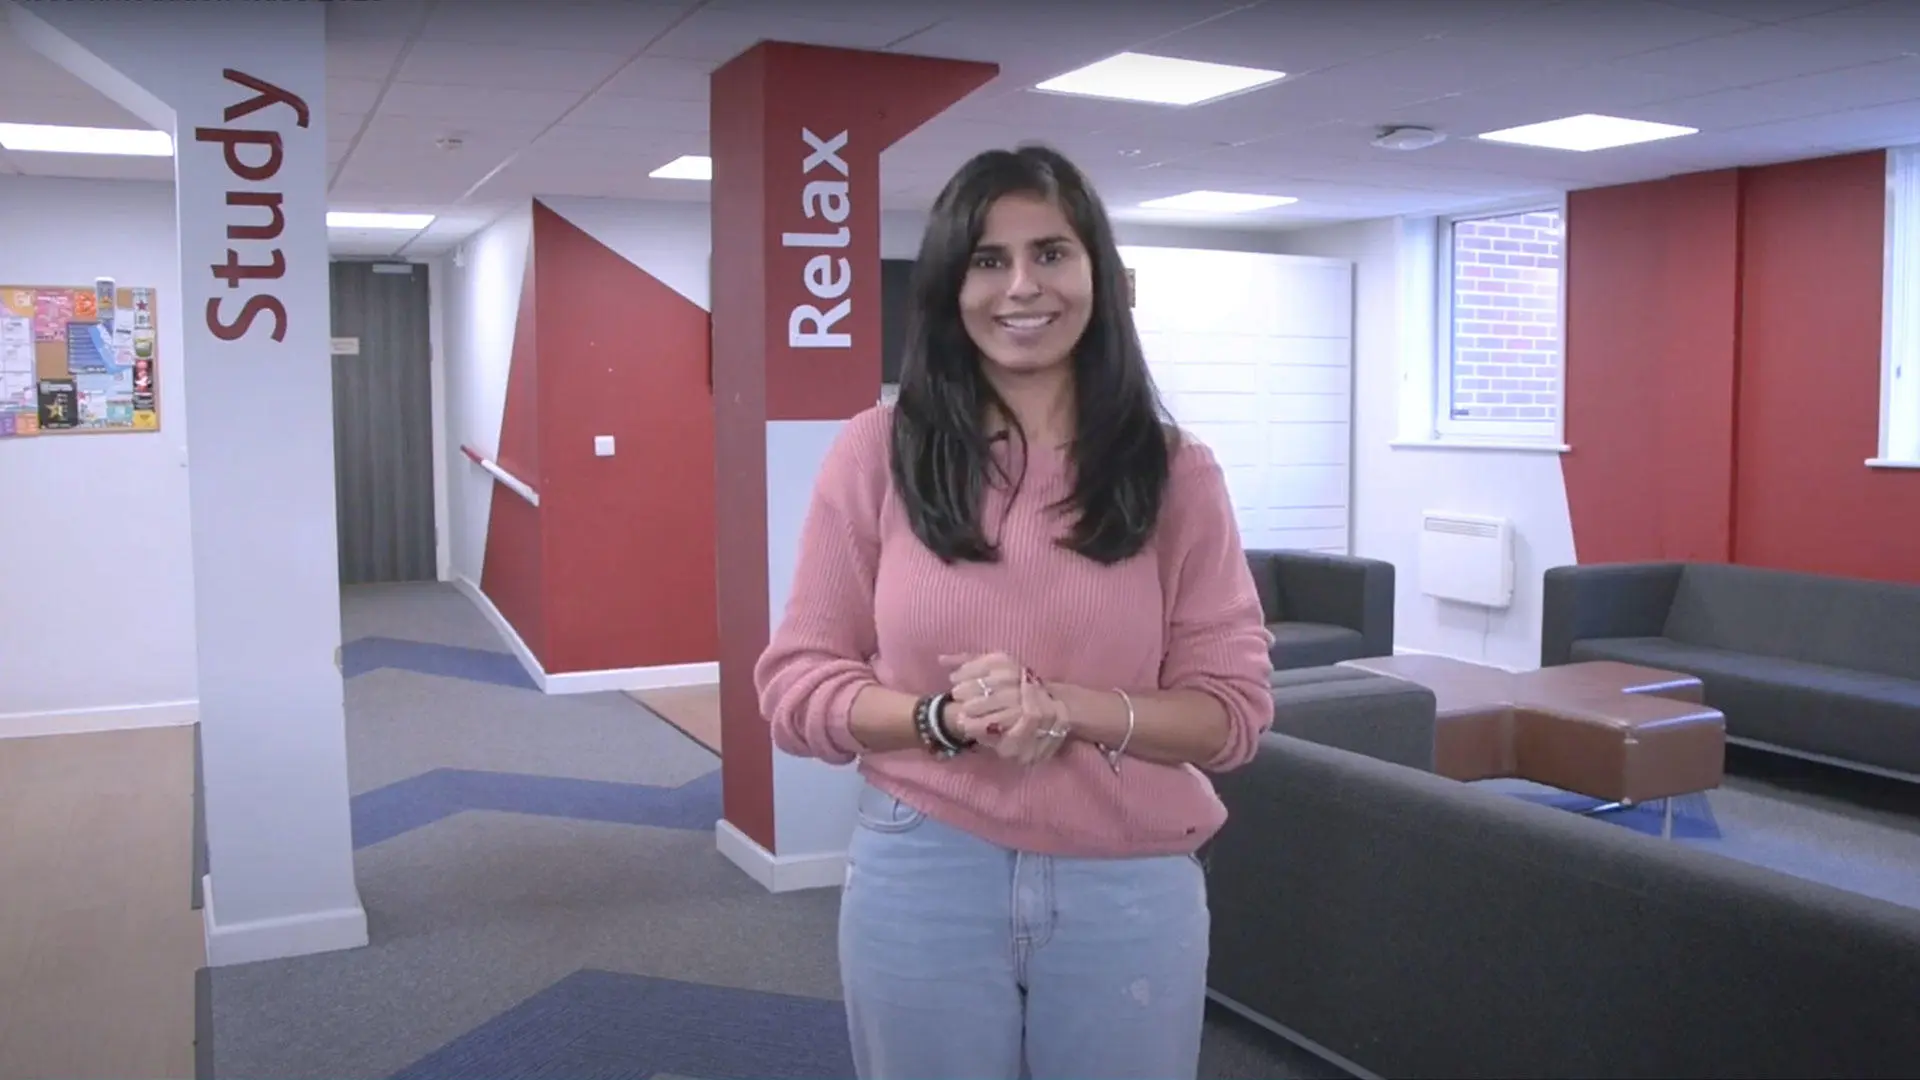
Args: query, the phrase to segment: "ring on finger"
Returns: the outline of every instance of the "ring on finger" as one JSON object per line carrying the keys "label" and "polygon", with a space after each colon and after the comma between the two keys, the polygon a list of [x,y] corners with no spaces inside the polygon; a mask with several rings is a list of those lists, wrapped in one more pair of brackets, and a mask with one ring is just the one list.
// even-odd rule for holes
{"label": "ring on finger", "polygon": [[993,692],[993,688],[985,677],[979,677],[975,679],[981,698],[988,698],[992,696]]}
{"label": "ring on finger", "polygon": [[1064,738],[1068,733],[1065,729],[1056,727],[1050,727],[1043,730],[1039,733],[1042,737],[1052,740]]}

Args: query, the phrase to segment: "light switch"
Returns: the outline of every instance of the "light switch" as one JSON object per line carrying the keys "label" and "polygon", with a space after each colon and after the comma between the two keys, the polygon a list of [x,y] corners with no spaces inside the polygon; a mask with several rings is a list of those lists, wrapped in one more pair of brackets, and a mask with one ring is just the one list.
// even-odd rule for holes
{"label": "light switch", "polygon": [[615,455],[615,440],[613,436],[607,435],[595,436],[594,447],[596,456],[603,457],[610,457]]}

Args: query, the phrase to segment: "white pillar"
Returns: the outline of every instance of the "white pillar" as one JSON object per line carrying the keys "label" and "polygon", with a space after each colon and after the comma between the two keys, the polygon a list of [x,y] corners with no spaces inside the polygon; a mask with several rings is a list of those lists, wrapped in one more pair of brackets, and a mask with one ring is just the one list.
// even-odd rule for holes
{"label": "white pillar", "polygon": [[189,444],[194,589],[210,879],[204,897],[210,963],[219,965],[356,947],[367,943],[366,921],[353,874],[341,677],[334,658],[341,639],[336,542],[326,209],[325,5],[314,3],[116,3],[21,0],[11,6],[12,25],[24,41],[174,137],[184,341],[184,399],[168,407],[168,423],[184,418]]}

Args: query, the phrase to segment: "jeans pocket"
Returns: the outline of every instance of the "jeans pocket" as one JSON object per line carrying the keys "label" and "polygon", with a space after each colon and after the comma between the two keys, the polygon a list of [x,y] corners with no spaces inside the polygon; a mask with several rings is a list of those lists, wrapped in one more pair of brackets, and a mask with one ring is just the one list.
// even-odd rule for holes
{"label": "jeans pocket", "polygon": [[924,813],[893,796],[868,785],[860,793],[855,810],[859,826],[871,831],[890,834],[903,833],[915,828],[925,821]]}

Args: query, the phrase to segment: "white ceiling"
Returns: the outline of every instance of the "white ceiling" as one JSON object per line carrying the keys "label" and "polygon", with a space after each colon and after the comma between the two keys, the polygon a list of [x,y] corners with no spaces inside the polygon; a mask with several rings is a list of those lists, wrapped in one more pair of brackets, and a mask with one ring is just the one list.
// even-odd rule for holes
{"label": "white ceiling", "polygon": [[[360,254],[429,254],[447,247],[533,194],[705,200],[706,184],[648,179],[647,172],[680,154],[706,152],[708,73],[762,38],[994,61],[1002,77],[885,153],[881,172],[888,209],[923,209],[953,168],[973,151],[1033,139],[1052,142],[1086,167],[1119,217],[1279,229],[1394,214],[1446,212],[1577,188],[1920,141],[1920,3],[1910,0],[843,0],[382,0],[328,5],[328,120],[332,208],[432,212],[441,217],[424,235],[336,235],[336,250]],[[1254,92],[1185,110],[1033,93],[1033,83],[1125,49],[1285,70],[1289,78]],[[134,116],[8,36],[0,19],[0,121],[144,127]],[[1698,126],[1701,135],[1584,155],[1471,140],[1472,134],[1587,111]],[[168,179],[167,161],[0,152],[0,174]],[[1273,211],[1211,219],[1128,209],[1144,200],[1201,188],[1287,194],[1301,201]],[[1429,150],[1394,153],[1368,145],[1379,126],[1431,125],[1453,137]]]}

